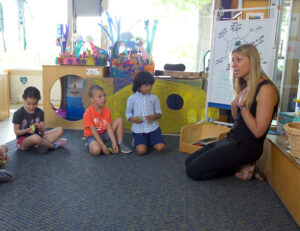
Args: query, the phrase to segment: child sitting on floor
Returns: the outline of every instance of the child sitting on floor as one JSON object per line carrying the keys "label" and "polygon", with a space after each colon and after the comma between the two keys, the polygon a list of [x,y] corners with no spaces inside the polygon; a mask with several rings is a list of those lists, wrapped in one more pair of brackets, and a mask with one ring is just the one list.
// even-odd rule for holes
{"label": "child sitting on floor", "polygon": [[151,92],[155,79],[149,72],[143,71],[137,74],[134,79],[133,84],[133,89],[132,89],[135,94],[130,96],[127,100],[126,114],[126,118],[132,123],[132,132],[134,140],[133,144],[136,149],[136,152],[141,155],[146,154],[148,146],[153,146],[157,151],[161,152],[165,150],[166,146],[161,134],[161,130],[157,121],[161,116],[162,113],[159,100],[157,96],[151,93]]}
{"label": "child sitting on floor", "polygon": [[0,145],[0,183],[9,182],[13,180],[13,176],[5,169],[2,169],[6,164],[9,161],[7,153],[8,151],[8,147],[5,145]]}
{"label": "child sitting on floor", "polygon": [[[123,143],[124,126],[122,118],[118,118],[112,122],[111,119],[111,113],[109,109],[105,107],[106,99],[105,91],[101,86],[97,85],[92,85],[89,89],[88,93],[90,100],[92,104],[85,112],[83,117],[84,121],[84,135],[86,139],[89,148],[89,152],[93,155],[99,155],[102,153],[109,155],[111,153],[105,143],[111,140],[112,146],[112,152],[117,154],[119,150],[124,153],[129,153],[133,151]],[[115,131],[117,136],[117,141],[115,135]]]}
{"label": "child sitting on floor", "polygon": [[59,127],[46,131],[44,123],[44,112],[38,107],[38,103],[41,98],[40,92],[36,87],[30,86],[25,89],[22,97],[24,102],[24,106],[23,106],[16,111],[13,116],[14,131],[16,135],[17,139],[17,149],[23,151],[29,150],[34,147],[36,148],[37,152],[42,154],[48,152],[48,149],[56,149],[67,145],[67,139],[63,138],[59,138],[63,135],[63,129]]}

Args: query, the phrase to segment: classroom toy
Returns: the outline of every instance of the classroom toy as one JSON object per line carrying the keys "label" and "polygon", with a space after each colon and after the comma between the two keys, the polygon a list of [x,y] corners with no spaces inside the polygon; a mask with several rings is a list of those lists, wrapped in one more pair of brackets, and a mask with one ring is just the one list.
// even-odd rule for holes
{"label": "classroom toy", "polygon": [[[61,65],[75,65],[98,66],[106,66],[109,54],[105,50],[100,48],[94,44],[92,36],[87,36],[86,41],[84,40],[82,36],[76,33],[72,35],[72,42],[74,45],[74,50],[72,51],[67,47],[67,43],[69,31],[69,26],[60,24],[57,28],[57,34],[56,45],[61,47],[61,51],[59,57],[56,58],[55,63]],[[86,46],[87,43],[92,49],[88,49]]]}
{"label": "classroom toy", "polygon": [[108,37],[111,43],[109,60],[110,66],[110,77],[129,78],[133,78],[140,71],[147,71],[153,74],[154,72],[154,62],[151,55],[152,51],[153,43],[157,26],[158,20],[154,20],[152,30],[151,37],[150,35],[149,24],[149,20],[145,20],[145,28],[147,36],[146,45],[146,50],[144,47],[144,42],[140,39],[136,38],[129,32],[120,33],[121,30],[120,25],[121,19],[115,19],[115,21],[111,18],[108,12],[106,10],[109,31],[102,24],[98,24]]}
{"label": "classroom toy", "polygon": [[30,127],[34,133],[36,129],[36,128],[34,124],[30,125]]}
{"label": "classroom toy", "polygon": [[116,154],[116,151],[110,147],[108,147],[108,151],[111,153]]}
{"label": "classroom toy", "polygon": [[294,99],[294,100],[296,103],[296,112],[298,115],[299,117],[300,113],[300,99]]}
{"label": "classroom toy", "polygon": [[2,34],[2,39],[4,51],[6,52],[6,47],[4,35],[4,22],[3,9],[1,1],[0,4],[0,31]]}
{"label": "classroom toy", "polygon": [[18,19],[19,35],[19,41],[21,38],[21,29],[22,27],[23,35],[23,45],[25,51],[27,46],[26,38],[25,21],[25,16],[24,12],[25,10],[25,6],[24,8],[25,3],[28,4],[26,0],[17,0],[17,5]]}

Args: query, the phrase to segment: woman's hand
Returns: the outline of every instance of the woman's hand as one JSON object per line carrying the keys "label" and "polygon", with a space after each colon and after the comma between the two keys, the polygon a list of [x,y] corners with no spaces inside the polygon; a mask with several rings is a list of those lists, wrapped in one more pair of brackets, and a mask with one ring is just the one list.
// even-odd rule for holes
{"label": "woman's hand", "polygon": [[248,88],[247,87],[241,91],[239,95],[238,103],[238,107],[240,107],[240,108],[245,106],[245,101],[247,93]]}
{"label": "woman's hand", "polygon": [[231,103],[232,113],[233,118],[236,119],[238,110],[238,107],[244,106],[246,94],[247,94],[247,87],[243,89],[235,98]]}

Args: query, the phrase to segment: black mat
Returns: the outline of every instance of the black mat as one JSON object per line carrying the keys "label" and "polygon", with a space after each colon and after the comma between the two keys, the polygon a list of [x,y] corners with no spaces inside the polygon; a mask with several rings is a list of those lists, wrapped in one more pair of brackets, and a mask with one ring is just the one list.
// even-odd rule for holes
{"label": "black mat", "polygon": [[[76,131],[66,130],[64,137],[69,138],[69,145],[65,148],[53,151],[45,155],[15,151],[15,141],[8,143],[10,160],[7,169],[14,174],[15,182],[0,185],[0,230],[171,230],[300,230],[297,225],[268,183],[255,180],[247,182],[236,180],[234,176],[199,182],[192,181],[185,175],[184,162],[188,155],[178,151],[179,136],[165,136],[169,150],[165,153],[158,153],[151,151],[147,156],[138,156],[136,153],[94,157],[89,154],[81,139],[83,131]],[[127,144],[131,144],[131,135],[127,134],[125,140]]]}

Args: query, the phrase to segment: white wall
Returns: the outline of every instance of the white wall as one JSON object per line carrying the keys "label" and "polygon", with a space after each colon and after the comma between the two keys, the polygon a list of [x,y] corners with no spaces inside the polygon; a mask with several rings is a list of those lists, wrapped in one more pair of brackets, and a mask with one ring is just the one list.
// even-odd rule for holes
{"label": "white wall", "polygon": [[[43,104],[43,83],[42,70],[24,69],[12,69],[10,70],[6,70],[6,72],[8,72],[9,77],[10,103],[21,103],[23,102],[22,97],[23,92],[27,87],[32,86],[36,87],[40,90],[42,99],[39,103],[39,104]],[[61,94],[60,83],[55,83],[51,91],[51,98],[50,100],[54,102],[60,102],[61,98]],[[23,79],[27,79],[27,81],[22,83]]]}

